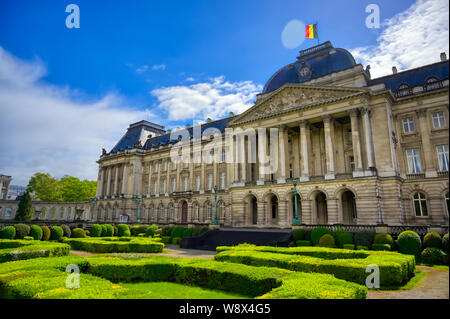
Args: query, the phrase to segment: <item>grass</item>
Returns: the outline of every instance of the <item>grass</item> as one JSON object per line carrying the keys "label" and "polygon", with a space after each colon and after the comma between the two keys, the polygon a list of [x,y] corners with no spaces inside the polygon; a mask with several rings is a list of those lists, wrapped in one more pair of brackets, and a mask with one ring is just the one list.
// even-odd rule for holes
{"label": "grass", "polygon": [[436,269],[440,270],[444,270],[449,271],[449,266],[445,265],[434,265],[421,263],[419,264],[418,265]]}

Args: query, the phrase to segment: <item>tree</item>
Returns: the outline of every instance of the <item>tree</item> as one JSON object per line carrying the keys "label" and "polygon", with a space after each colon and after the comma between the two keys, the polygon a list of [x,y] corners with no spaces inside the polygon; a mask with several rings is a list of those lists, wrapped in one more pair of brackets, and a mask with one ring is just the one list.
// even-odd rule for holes
{"label": "tree", "polygon": [[32,219],[32,202],[31,197],[28,191],[26,191],[21,197],[19,202],[17,214],[16,213],[15,220],[18,221],[31,221]]}
{"label": "tree", "polygon": [[94,196],[96,192],[97,182],[93,181],[84,180],[82,181],[75,177],[70,176],[66,176],[62,177],[60,181],[62,188],[62,193],[63,201],[79,201],[88,200]]}
{"label": "tree", "polygon": [[43,201],[62,201],[62,195],[61,184],[54,178],[49,174],[40,173],[36,173],[31,177],[27,187],[27,191],[34,192],[39,199]]}

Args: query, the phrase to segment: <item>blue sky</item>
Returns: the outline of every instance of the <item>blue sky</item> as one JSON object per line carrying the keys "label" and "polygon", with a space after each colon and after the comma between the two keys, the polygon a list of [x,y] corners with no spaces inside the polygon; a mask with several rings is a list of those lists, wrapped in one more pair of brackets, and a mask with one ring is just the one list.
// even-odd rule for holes
{"label": "blue sky", "polygon": [[[35,171],[44,171],[58,177],[67,174],[96,180],[96,164],[101,148],[111,149],[131,122],[145,118],[170,128],[210,117],[219,119],[231,111],[238,113],[251,106],[256,94],[275,71],[294,60],[299,50],[315,45],[318,41],[307,39],[297,48],[286,48],[281,41],[282,30],[293,19],[308,24],[318,22],[320,41],[331,40],[335,47],[350,49],[359,63],[371,65],[372,75],[389,74],[393,64],[400,70],[438,61],[439,53],[448,50],[448,5],[442,0],[420,1],[173,1],[41,1],[1,0],[0,5],[0,115],[0,147],[10,149],[11,153],[0,155],[0,173],[13,176],[15,184],[24,185]],[[371,3],[379,5],[382,25],[377,30],[365,27],[366,6]],[[66,5],[76,3],[80,9],[80,29],[68,29],[65,25]]]}

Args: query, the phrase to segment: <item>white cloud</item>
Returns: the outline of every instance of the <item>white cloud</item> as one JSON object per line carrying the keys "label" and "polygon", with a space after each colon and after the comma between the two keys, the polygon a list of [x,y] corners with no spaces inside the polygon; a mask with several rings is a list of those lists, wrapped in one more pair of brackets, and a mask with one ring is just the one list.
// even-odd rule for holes
{"label": "white cloud", "polygon": [[151,94],[156,97],[159,103],[158,108],[163,111],[168,113],[168,119],[172,121],[177,121],[185,119],[200,118],[205,118],[209,117],[215,120],[227,116],[229,112],[240,113],[250,107],[255,99],[257,93],[261,92],[263,86],[250,81],[230,82],[226,81],[224,76],[212,78],[206,82],[192,84],[187,86],[175,86],[159,88],[151,91]]}
{"label": "white cloud", "polygon": [[141,66],[137,68],[136,68],[135,72],[139,74],[143,73],[147,71],[149,67],[148,65],[145,65]]}
{"label": "white cloud", "polygon": [[164,64],[156,64],[152,66],[152,69],[155,70],[164,70],[166,69],[166,65]]}
{"label": "white cloud", "polygon": [[101,152],[101,148],[111,149],[124,133],[129,124],[145,118],[145,112],[128,106],[126,100],[118,94],[111,93],[99,99],[86,98],[76,91],[66,87],[60,87],[44,83],[41,78],[47,73],[46,67],[39,60],[25,61],[18,59],[0,47],[0,149],[0,172],[13,177],[13,184],[26,185],[31,175],[37,172],[48,172],[57,177],[68,174],[82,178],[97,179],[97,160]]}
{"label": "white cloud", "polygon": [[[381,34],[377,39],[377,45],[356,48],[350,51],[358,62],[365,65],[370,64],[372,78],[378,77],[392,73],[392,66],[396,66],[399,71],[421,66],[439,61],[439,53],[445,51],[448,56],[449,48],[449,5],[448,0],[418,0],[411,7],[389,19],[385,20],[382,25],[383,30]],[[381,6],[381,15],[384,9]]]}

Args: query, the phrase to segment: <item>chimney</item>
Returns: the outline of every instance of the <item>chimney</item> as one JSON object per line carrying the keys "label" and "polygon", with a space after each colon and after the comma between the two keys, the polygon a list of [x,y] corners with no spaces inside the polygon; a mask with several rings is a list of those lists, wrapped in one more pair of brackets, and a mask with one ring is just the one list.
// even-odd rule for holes
{"label": "chimney", "polygon": [[392,69],[393,74],[397,74],[397,70],[396,66],[393,66]]}
{"label": "chimney", "polygon": [[236,115],[232,112],[229,112],[229,117],[233,117]]}
{"label": "chimney", "polygon": [[440,56],[441,61],[446,61],[447,59],[447,57],[445,52],[441,52],[440,55]]}
{"label": "chimney", "polygon": [[211,118],[208,117],[206,120],[207,123],[211,123],[212,122]]}

